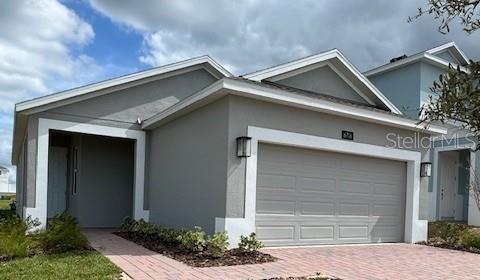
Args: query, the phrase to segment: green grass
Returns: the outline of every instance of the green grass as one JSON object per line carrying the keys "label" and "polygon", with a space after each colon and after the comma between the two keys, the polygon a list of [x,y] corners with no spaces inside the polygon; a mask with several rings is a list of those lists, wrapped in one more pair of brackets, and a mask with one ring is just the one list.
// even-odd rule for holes
{"label": "green grass", "polygon": [[36,280],[59,279],[65,280],[82,279],[119,279],[121,271],[107,259],[96,251],[85,251],[77,253],[67,253],[42,256],[37,256],[26,258],[18,259],[0,264],[0,279],[5,280]]}
{"label": "green grass", "polygon": [[0,199],[0,210],[9,209],[10,209],[10,200],[6,200]]}

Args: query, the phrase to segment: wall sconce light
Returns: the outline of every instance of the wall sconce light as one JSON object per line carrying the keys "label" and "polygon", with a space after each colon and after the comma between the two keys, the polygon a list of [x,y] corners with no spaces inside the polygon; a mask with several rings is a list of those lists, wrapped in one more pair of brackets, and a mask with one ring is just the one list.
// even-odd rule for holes
{"label": "wall sconce light", "polygon": [[251,137],[241,136],[243,137],[239,137],[236,139],[237,143],[237,156],[240,157],[250,157],[251,155]]}
{"label": "wall sconce light", "polygon": [[432,169],[432,163],[430,162],[422,162],[420,168],[420,176],[423,177],[431,177]]}

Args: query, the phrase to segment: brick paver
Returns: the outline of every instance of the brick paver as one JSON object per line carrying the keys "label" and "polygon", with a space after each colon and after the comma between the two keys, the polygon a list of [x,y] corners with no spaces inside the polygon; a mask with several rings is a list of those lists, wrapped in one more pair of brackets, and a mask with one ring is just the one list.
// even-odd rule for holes
{"label": "brick paver", "polygon": [[480,255],[463,252],[408,244],[306,247],[290,248],[268,248],[262,250],[280,259],[275,262],[263,264],[202,268],[194,268],[144,248],[104,230],[84,230],[93,247],[102,253],[132,278],[136,280],[151,279],[259,279],[283,276],[306,276],[321,272],[344,279],[367,279],[371,280],[390,279],[429,279],[433,280],[458,279],[480,279]]}

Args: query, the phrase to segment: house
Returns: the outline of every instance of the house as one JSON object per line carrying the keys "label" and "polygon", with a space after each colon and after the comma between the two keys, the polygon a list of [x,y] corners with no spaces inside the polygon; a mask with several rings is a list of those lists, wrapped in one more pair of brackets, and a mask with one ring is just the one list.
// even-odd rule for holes
{"label": "house", "polygon": [[[480,226],[480,216],[477,204],[470,190],[470,186],[477,184],[479,172],[475,167],[479,157],[475,148],[476,140],[467,130],[463,129],[453,122],[446,125],[448,133],[439,137],[434,137],[430,145],[430,160],[432,164],[432,176],[425,194],[421,196],[425,199],[421,204],[420,217],[429,221],[444,220],[467,222],[471,225]],[[430,89],[433,85],[434,81],[438,80],[440,75],[446,74],[449,65],[463,68],[469,64],[469,60],[453,41],[440,46],[409,56],[405,56],[392,62],[363,73],[390,100],[399,108],[403,109],[405,114],[413,118],[418,118],[420,109],[428,100],[432,93]]]}
{"label": "house", "polygon": [[17,166],[18,210],[22,217],[37,218],[43,224],[57,213],[67,211],[78,219],[82,227],[118,227],[123,217],[128,216],[171,227],[187,227],[200,226],[208,233],[227,230],[231,244],[236,244],[242,234],[254,232],[269,246],[288,245],[390,242],[415,242],[427,238],[427,220],[420,217],[421,190],[428,188],[429,178],[420,176],[422,162],[429,162],[429,151],[418,146],[407,147],[393,146],[388,136],[393,134],[404,139],[422,139],[448,132],[445,128],[435,125],[426,128],[418,125],[417,120],[405,117],[398,108],[339,51],[335,49],[242,76],[236,78],[207,55],[15,104],[12,163]]}
{"label": "house", "polygon": [[0,167],[0,195],[8,195],[15,194],[15,190],[14,185],[9,184],[9,177],[10,173],[8,168],[1,166]]}

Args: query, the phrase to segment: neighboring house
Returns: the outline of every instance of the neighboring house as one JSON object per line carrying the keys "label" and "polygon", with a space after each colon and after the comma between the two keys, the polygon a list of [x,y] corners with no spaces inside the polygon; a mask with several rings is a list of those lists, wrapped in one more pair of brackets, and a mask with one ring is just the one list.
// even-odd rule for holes
{"label": "neighboring house", "polygon": [[67,211],[77,218],[83,227],[118,227],[124,215],[166,226],[190,228],[198,224],[209,233],[227,230],[231,244],[236,244],[240,235],[255,232],[268,245],[326,244],[390,242],[412,242],[427,239],[427,221],[419,218],[420,190],[428,188],[428,179],[420,176],[421,162],[430,160],[428,150],[415,147],[407,148],[389,148],[388,134],[394,133],[403,137],[426,137],[447,132],[445,128],[433,125],[425,129],[418,126],[417,121],[403,117],[400,111],[336,49],[239,77],[235,77],[207,56],[196,58],[16,104],[12,161],[17,167],[18,203],[19,214],[39,219],[44,226],[47,219],[60,212]]}
{"label": "neighboring house", "polygon": [[11,194],[15,194],[15,189],[13,184],[9,184],[9,176],[10,174],[9,169],[5,168],[7,167],[0,166],[0,195]]}
{"label": "neighboring house", "polygon": [[[421,190],[428,193],[423,196],[427,201],[421,201],[422,209],[419,217],[432,221],[439,220],[446,220],[465,221],[472,225],[480,226],[480,214],[472,193],[469,194],[469,187],[477,181],[478,172],[475,168],[480,157],[475,150],[475,138],[470,136],[468,132],[453,124],[448,124],[448,134],[441,137],[434,137],[431,145],[430,154],[433,170],[428,189]],[[446,73],[450,64],[455,67],[463,67],[469,64],[468,59],[453,41],[451,42],[414,55],[400,57],[387,64],[365,72],[364,75],[382,91],[397,107],[405,110],[405,114],[413,118],[418,118],[420,108],[429,101],[429,96],[435,96],[430,89],[439,76]]]}

